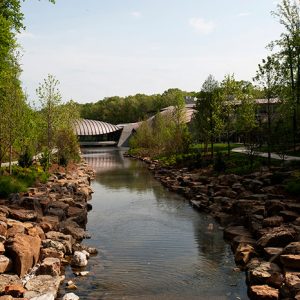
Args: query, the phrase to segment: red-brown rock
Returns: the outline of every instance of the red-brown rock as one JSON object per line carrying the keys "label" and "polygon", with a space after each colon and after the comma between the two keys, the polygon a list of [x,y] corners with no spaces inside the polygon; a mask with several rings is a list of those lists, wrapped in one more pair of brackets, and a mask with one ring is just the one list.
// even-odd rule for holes
{"label": "red-brown rock", "polygon": [[7,251],[9,256],[13,259],[15,272],[21,277],[25,275],[28,271],[31,268],[37,263],[39,258],[40,252],[41,239],[37,236],[31,236],[23,234],[17,234],[9,243],[7,246]]}
{"label": "red-brown rock", "polygon": [[271,287],[267,285],[259,285],[255,286],[251,286],[249,290],[249,293],[252,300],[278,300],[279,298],[279,290]]}

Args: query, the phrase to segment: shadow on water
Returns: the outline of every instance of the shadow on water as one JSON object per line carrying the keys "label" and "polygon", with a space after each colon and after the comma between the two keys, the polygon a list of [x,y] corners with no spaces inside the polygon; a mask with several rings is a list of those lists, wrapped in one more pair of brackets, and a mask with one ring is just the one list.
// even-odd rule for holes
{"label": "shadow on water", "polygon": [[94,167],[97,172],[96,180],[91,184],[95,192],[92,199],[93,210],[89,213],[88,230],[93,237],[87,243],[100,249],[99,255],[90,259],[87,269],[91,274],[85,278],[74,278],[70,268],[66,270],[67,280],[72,279],[78,287],[76,293],[83,299],[214,299],[247,299],[244,274],[232,271],[235,266],[229,246],[223,241],[222,232],[210,216],[196,212],[189,205],[182,197],[167,190],[158,182],[141,162],[123,158],[121,150],[100,148],[95,151],[91,148],[84,156],[88,163]]}

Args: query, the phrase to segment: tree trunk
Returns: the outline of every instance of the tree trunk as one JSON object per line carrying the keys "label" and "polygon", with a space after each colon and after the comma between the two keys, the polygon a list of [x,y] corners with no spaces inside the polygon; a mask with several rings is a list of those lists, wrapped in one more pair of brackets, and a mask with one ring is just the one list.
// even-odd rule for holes
{"label": "tree trunk", "polygon": [[9,174],[12,175],[12,145],[10,145],[9,154]]}
{"label": "tree trunk", "polygon": [[270,150],[271,146],[270,144],[271,130],[271,124],[270,107],[270,97],[268,97],[267,109],[268,125],[267,135],[268,133],[267,141],[267,146],[268,150],[267,148],[268,154],[268,167],[272,166],[271,165],[271,148]]}

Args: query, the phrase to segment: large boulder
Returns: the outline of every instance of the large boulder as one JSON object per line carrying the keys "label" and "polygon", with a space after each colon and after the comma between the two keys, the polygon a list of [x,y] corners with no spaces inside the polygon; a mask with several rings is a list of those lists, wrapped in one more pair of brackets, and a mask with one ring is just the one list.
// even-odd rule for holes
{"label": "large boulder", "polygon": [[21,277],[25,275],[38,261],[40,253],[41,239],[37,236],[31,236],[23,234],[18,234],[8,242],[6,249],[9,256],[13,259],[15,272]]}
{"label": "large boulder", "polygon": [[49,275],[38,275],[28,280],[28,282],[24,285],[27,290],[24,295],[24,298],[28,298],[31,299],[35,297],[41,297],[47,294],[49,298],[40,298],[44,300],[52,299],[51,294],[55,299],[57,295],[58,290],[61,283],[64,279],[64,276],[58,276],[54,277]]}
{"label": "large boulder", "polygon": [[17,208],[19,209],[9,209],[10,217],[17,220],[22,221],[32,221],[36,220],[37,216],[38,216],[37,212],[33,211],[34,210],[29,210],[21,209]]}
{"label": "large boulder", "polygon": [[261,246],[262,247],[284,247],[295,239],[296,235],[296,231],[293,228],[289,227],[279,226],[281,227],[275,227],[268,230],[263,230],[261,238],[257,241],[257,245]]}

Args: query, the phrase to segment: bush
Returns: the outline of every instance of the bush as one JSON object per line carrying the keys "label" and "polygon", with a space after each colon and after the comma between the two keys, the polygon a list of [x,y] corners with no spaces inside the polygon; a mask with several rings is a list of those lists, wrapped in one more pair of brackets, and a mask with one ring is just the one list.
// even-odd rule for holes
{"label": "bush", "polygon": [[300,193],[300,179],[298,178],[294,178],[296,179],[289,180],[285,186],[286,191],[292,195],[298,196]]}
{"label": "bush", "polygon": [[25,184],[17,179],[9,176],[1,176],[0,179],[0,197],[6,198],[7,197],[12,193],[25,192],[26,190],[27,189]]}
{"label": "bush", "polygon": [[20,155],[18,162],[18,165],[24,168],[26,167],[30,167],[32,165],[33,161],[33,157],[28,148],[27,147],[24,153]]}

